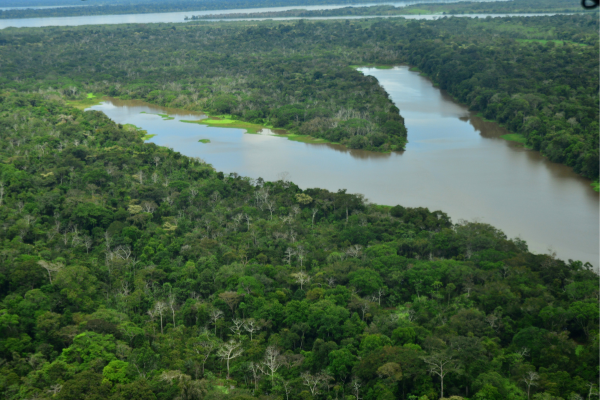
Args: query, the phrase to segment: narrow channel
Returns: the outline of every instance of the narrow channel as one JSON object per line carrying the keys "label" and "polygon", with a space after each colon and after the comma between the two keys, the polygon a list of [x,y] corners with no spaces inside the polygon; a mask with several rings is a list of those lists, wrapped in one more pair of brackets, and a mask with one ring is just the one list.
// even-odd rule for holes
{"label": "narrow channel", "polygon": [[[200,115],[181,110],[166,109],[137,101],[124,101],[112,99],[92,108],[103,111],[116,122],[133,124],[157,135],[150,140],[189,156],[200,157],[220,171],[274,181],[283,172],[289,172],[289,179],[303,188],[319,187],[334,191],[345,189],[352,193],[362,193],[373,203],[428,208],[447,212],[455,222],[461,219],[486,222],[502,230],[510,237],[521,236],[535,253],[546,253],[550,249],[563,259],[573,259],[588,262],[597,267],[599,258],[599,195],[590,188],[589,181],[577,175],[568,167],[550,162],[539,154],[499,137],[507,131],[496,124],[482,120],[432,85],[430,81],[402,66],[387,70],[362,69],[363,73],[376,77],[399,108],[407,126],[409,142],[406,152],[386,154],[352,150],[329,144],[306,144],[264,134],[246,134],[240,129],[218,128],[180,122],[202,118]],[[175,119],[166,120],[155,114],[168,114]],[[200,143],[200,139],[208,139],[211,143]]]}

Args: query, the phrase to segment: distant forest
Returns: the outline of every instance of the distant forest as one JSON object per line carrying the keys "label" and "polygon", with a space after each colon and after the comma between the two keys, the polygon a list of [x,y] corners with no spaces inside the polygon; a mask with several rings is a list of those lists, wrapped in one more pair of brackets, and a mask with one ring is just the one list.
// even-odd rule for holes
{"label": "distant forest", "polygon": [[287,17],[304,18],[358,16],[382,16],[440,14],[444,15],[467,14],[479,14],[488,13],[492,14],[515,13],[544,13],[559,12],[563,13],[586,12],[593,13],[582,8],[580,4],[571,0],[550,0],[541,2],[529,0],[515,0],[511,1],[481,2],[426,3],[411,5],[404,7],[398,7],[390,5],[377,5],[366,7],[347,7],[328,10],[313,10],[297,9],[285,11],[277,11],[245,13],[217,14],[193,16],[189,19],[219,19],[242,18],[283,18]]}
{"label": "distant forest", "polygon": [[[365,0],[305,0],[299,1],[267,0],[258,2],[254,0],[228,0],[198,1],[188,0],[162,1],[156,0],[134,1],[116,0],[108,2],[96,2],[89,0],[84,3],[78,2],[76,7],[69,7],[37,10],[33,9],[0,11],[0,18],[34,18],[91,15],[128,14],[236,9],[275,7],[326,5],[349,5],[354,4],[377,3],[381,1]],[[432,2],[427,0],[407,2],[411,4],[418,3],[407,7],[395,7],[389,5],[382,9],[375,7],[360,7],[346,8],[341,11],[309,11],[305,14],[299,15],[304,17],[317,16],[371,15],[381,15],[431,13],[515,13],[546,12],[579,12],[584,11],[579,2],[575,0],[549,0],[543,1],[525,0],[471,2],[462,2],[443,0]],[[23,3],[15,6],[24,7]],[[279,16],[290,16],[284,13]]]}
{"label": "distant forest", "polygon": [[[91,15],[130,14],[166,12],[214,10],[295,6],[326,5],[337,5],[375,3],[382,1],[364,0],[298,0],[294,1],[280,0],[266,0],[262,1],[252,0],[175,0],[171,1],[157,0],[119,0],[103,1],[87,0],[83,2],[67,2],[63,5],[73,5],[73,7],[65,7],[48,9],[0,10],[0,18],[34,18]],[[2,6],[7,7],[11,6],[22,7],[28,5],[21,2],[7,3],[3,2]],[[48,4],[37,3],[36,6],[44,6]]]}

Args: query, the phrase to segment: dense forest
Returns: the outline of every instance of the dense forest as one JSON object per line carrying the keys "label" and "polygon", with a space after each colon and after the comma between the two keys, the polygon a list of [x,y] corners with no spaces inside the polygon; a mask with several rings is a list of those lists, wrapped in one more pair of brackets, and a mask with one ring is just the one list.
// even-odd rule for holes
{"label": "dense forest", "polygon": [[0,95],[0,396],[5,399],[111,400],[192,399],[221,400],[369,400],[463,398],[482,400],[516,399],[555,400],[589,399],[598,397],[598,277],[589,264],[530,253],[522,239],[510,239],[492,226],[475,222],[452,222],[445,213],[421,208],[384,207],[371,204],[359,195],[315,189],[301,190],[290,181],[266,182],[218,172],[202,161],[144,142],[135,127],[117,125],[100,112],[79,110],[66,105],[57,92],[20,93],[5,87]]}
{"label": "dense forest", "polygon": [[571,166],[581,175],[594,179],[598,178],[598,18],[594,15],[559,15],[554,17],[448,18],[432,21],[387,20],[319,21],[240,23],[195,22],[175,25],[171,24],[24,29],[7,29],[0,31],[0,85],[8,89],[60,94],[72,99],[83,98],[90,92],[144,100],[160,105],[231,115],[241,120],[283,128],[298,133],[311,135],[356,148],[385,151],[402,149],[407,139],[402,116],[373,77],[364,77],[349,66],[407,63],[418,68],[448,93],[489,119],[498,121],[514,132],[524,135],[529,146],[540,151],[551,160]]}
{"label": "dense forest", "polygon": [[[472,30],[459,20],[448,21],[449,25],[466,27],[461,40],[436,42],[435,33],[445,34],[444,29],[420,29],[403,48],[406,53],[405,60],[427,74],[445,90],[472,109],[481,112],[485,118],[500,122],[510,130],[524,135],[529,146],[540,151],[552,161],[572,166],[576,172],[593,179],[597,179],[599,161],[598,88],[598,43],[595,37],[586,42],[586,25],[598,29],[598,16],[591,15],[584,18],[570,17],[552,17],[548,20],[555,31],[560,32],[555,38],[563,40],[537,40],[526,34],[521,38],[508,34],[509,38],[497,38],[486,43],[477,32],[485,29],[483,24],[475,22]],[[526,18],[517,22],[525,32],[532,32],[543,18],[531,20]],[[590,76],[584,71],[595,71]],[[506,25],[507,33],[511,31],[511,27]]]}
{"label": "dense forest", "polygon": [[283,11],[276,11],[245,13],[216,14],[193,16],[189,19],[221,19],[244,18],[282,18],[289,17],[300,18],[358,16],[385,16],[419,14],[467,14],[496,13],[500,14],[513,13],[585,12],[579,3],[569,0],[550,0],[542,2],[530,0],[514,0],[510,1],[478,2],[433,3],[415,4],[406,6],[376,5],[365,7],[348,7],[325,10],[314,10],[298,9]]}

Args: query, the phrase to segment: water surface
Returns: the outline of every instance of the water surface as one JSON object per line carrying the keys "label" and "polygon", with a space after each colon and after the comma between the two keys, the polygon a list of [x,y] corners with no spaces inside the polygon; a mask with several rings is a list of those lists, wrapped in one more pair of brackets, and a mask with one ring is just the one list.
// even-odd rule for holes
{"label": "water surface", "polygon": [[85,7],[89,5],[49,5],[47,6],[22,6],[4,7],[0,7],[0,10],[4,11],[15,10],[19,10],[32,9],[36,10],[47,9],[64,8],[75,7]]}
{"label": "water surface", "polygon": [[[484,121],[434,87],[431,82],[404,66],[389,70],[363,69],[363,73],[375,76],[399,108],[408,129],[409,145],[404,153],[384,154],[346,149],[341,146],[306,144],[268,135],[244,134],[243,130],[211,127],[180,122],[202,118],[200,114],[165,109],[137,101],[111,100],[92,108],[103,111],[118,123],[131,123],[158,135],[151,140],[156,144],[169,147],[186,155],[200,157],[220,171],[275,181],[282,172],[289,172],[289,179],[303,188],[321,187],[334,191],[344,188],[353,193],[362,193],[372,202],[389,205],[420,206],[448,213],[454,219],[479,220],[501,229],[510,237],[521,236],[535,253],[546,253],[549,247],[564,259],[577,259],[598,265],[599,251],[599,195],[590,188],[589,181],[578,176],[569,167],[549,162],[538,153],[499,138],[507,131],[496,124]],[[175,120],[163,120],[157,113],[169,113]],[[199,143],[198,139],[209,139],[211,143]]]}
{"label": "water surface", "polygon": [[[0,19],[0,29],[12,27],[73,26],[135,23],[176,23],[185,22],[185,17],[194,15],[198,16],[214,14],[223,14],[285,11],[294,9],[315,10],[326,10],[347,7],[360,7],[378,5],[392,5],[398,7],[404,7],[410,5],[424,3],[453,3],[460,0],[410,0],[403,2],[393,2],[335,5],[295,6],[260,8],[192,11],[178,12],[135,14],[109,15],[95,15],[64,17],[27,18],[5,19]],[[307,19],[341,19],[374,18],[382,16],[370,17],[349,17],[303,18]],[[422,19],[430,19],[435,16],[428,15],[398,16],[402,17]],[[255,20],[257,19],[231,19],[227,21],[234,21]],[[293,20],[298,18],[278,18],[273,20]],[[508,1],[506,0],[479,0],[483,2],[492,1]],[[530,14],[523,14],[530,17]]]}

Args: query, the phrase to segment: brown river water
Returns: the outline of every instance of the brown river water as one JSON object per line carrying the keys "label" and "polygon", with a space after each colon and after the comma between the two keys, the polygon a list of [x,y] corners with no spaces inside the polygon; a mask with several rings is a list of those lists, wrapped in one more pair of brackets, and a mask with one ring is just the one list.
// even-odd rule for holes
{"label": "brown river water", "polygon": [[[352,193],[363,193],[371,202],[388,205],[421,206],[446,212],[455,221],[462,219],[488,223],[502,230],[510,237],[522,237],[534,253],[546,253],[550,249],[563,259],[573,259],[592,263],[596,268],[599,263],[599,194],[591,189],[589,180],[580,177],[568,167],[550,162],[537,152],[527,150],[515,143],[499,138],[507,130],[494,123],[484,121],[432,85],[430,81],[402,66],[387,70],[362,69],[363,73],[376,77],[389,94],[405,119],[409,142],[405,152],[386,154],[347,149],[338,145],[301,143],[265,134],[246,134],[240,129],[218,128],[180,122],[184,120],[200,119],[203,115],[181,110],[167,109],[138,101],[109,100],[91,108],[103,111],[116,122],[134,124],[156,135],[151,141],[190,156],[200,157],[220,171],[269,180],[276,180],[282,172],[289,172],[288,178],[302,188],[319,187],[334,191],[345,189]],[[176,119],[165,120],[156,114],[168,114]],[[210,143],[199,143],[198,139],[209,139]]]}

